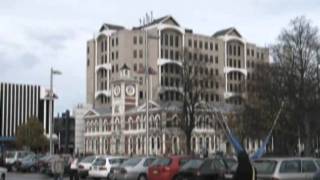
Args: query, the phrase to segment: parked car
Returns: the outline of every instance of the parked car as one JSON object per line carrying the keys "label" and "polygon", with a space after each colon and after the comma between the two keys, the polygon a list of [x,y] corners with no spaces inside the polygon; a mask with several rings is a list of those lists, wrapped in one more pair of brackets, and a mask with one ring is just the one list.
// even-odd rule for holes
{"label": "parked car", "polygon": [[34,154],[32,152],[24,151],[10,151],[6,153],[5,163],[8,170],[8,171],[15,170],[16,170],[16,165],[17,161],[21,160],[21,159],[30,154]]}
{"label": "parked car", "polygon": [[319,166],[316,161],[318,160],[314,158],[291,157],[287,157],[289,158],[263,158],[254,162],[254,165],[257,170],[257,177],[259,180],[266,179],[272,179],[283,180],[281,179],[290,180],[297,180],[297,179],[301,180],[305,180],[312,179],[315,173],[319,170]]}
{"label": "parked car", "polygon": [[38,158],[39,157],[34,154],[29,154],[31,155],[28,155],[20,160],[19,160],[16,162],[17,170],[23,172],[33,172],[37,171],[38,167],[37,166]]}
{"label": "parked car", "polygon": [[88,156],[83,158],[78,164],[78,173],[81,178],[86,178],[88,175],[88,173],[91,167],[93,162],[96,160],[97,156],[91,155],[93,156]]}
{"label": "parked car", "polygon": [[133,157],[135,158],[131,158],[123,162],[119,167],[115,168],[114,169],[112,179],[115,180],[146,180],[147,178],[147,174],[148,168],[156,158],[157,157]]}
{"label": "parked car", "polygon": [[191,157],[181,156],[170,156],[172,157],[168,157],[160,158],[156,160],[152,163],[148,169],[148,180],[169,180],[176,179],[176,176],[179,171],[181,166],[182,166],[191,159]]}
{"label": "parked car", "polygon": [[228,179],[232,179],[233,175],[225,160],[221,157],[211,157],[213,158],[203,159],[194,159],[190,160],[183,166],[181,168],[175,179],[178,180],[215,180]]}
{"label": "parked car", "polygon": [[3,167],[0,167],[0,178],[1,180],[5,180],[7,176],[7,169]]}
{"label": "parked car", "polygon": [[126,160],[126,158],[125,157],[117,156],[101,156],[97,158],[92,165],[92,166],[89,171],[89,177],[96,178],[110,179],[109,174],[112,167],[119,166],[122,162]]}
{"label": "parked car", "polygon": [[48,155],[50,154],[46,155],[39,159],[37,163],[37,167],[39,171],[39,172],[43,173],[47,173],[45,172],[48,171],[48,167],[50,166],[49,164],[51,160],[51,159],[55,158],[56,155]]}

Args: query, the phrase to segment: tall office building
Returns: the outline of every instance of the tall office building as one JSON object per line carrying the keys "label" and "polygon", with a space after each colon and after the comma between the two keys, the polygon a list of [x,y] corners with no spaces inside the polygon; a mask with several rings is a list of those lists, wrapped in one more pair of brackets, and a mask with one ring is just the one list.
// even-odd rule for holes
{"label": "tall office building", "polygon": [[40,121],[43,126],[44,131],[47,135],[49,132],[49,102],[48,96],[49,92],[45,88],[38,85],[22,84],[18,84],[1,82],[0,87],[0,139],[14,139],[16,133],[19,126],[28,122],[29,118],[36,117]]}
{"label": "tall office building", "polygon": [[[247,81],[255,78],[254,70],[259,64],[269,62],[269,48],[260,47],[246,40],[236,28],[229,28],[215,32],[213,35],[203,35],[195,33],[191,29],[182,27],[172,16],[166,16],[153,20],[143,25],[129,29],[119,25],[103,24],[95,37],[87,42],[87,87],[87,103],[94,107],[84,116],[85,124],[85,151],[98,153],[129,154],[145,154],[148,148],[154,154],[181,153],[186,145],[185,136],[179,127],[181,115],[181,100],[183,92],[180,73],[183,68],[187,68],[196,78],[192,79],[194,85],[203,87],[199,95],[202,101],[217,107],[223,107],[225,113],[235,107],[241,106],[247,97],[247,93],[251,88]],[[192,137],[192,150],[197,153],[204,147],[211,153],[220,150],[228,150],[228,144],[217,127],[213,114],[197,114],[195,127]],[[149,121],[150,136],[146,138],[145,102],[147,89],[144,72],[146,68],[145,63],[145,57],[148,62],[149,77],[150,113]],[[251,140],[247,147],[255,150],[260,142],[256,140]],[[187,67],[183,67],[185,61],[194,62]]]}

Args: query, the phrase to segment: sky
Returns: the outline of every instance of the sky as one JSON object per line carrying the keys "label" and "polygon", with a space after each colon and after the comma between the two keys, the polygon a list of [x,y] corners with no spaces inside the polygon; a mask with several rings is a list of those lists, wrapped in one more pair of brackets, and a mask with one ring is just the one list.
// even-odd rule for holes
{"label": "sky", "polygon": [[171,14],[183,27],[193,29],[194,33],[210,35],[219,30],[229,27],[236,27],[241,34],[249,41],[261,46],[268,46],[275,42],[282,29],[288,25],[291,19],[303,15],[312,21],[313,25],[320,27],[320,0],[243,0],[239,1],[233,0],[175,0],[126,0],[6,0],[0,0],[0,82],[6,82],[32,84],[38,84],[49,88],[50,68],[54,68],[62,71],[63,75],[54,77],[54,91],[60,96],[55,105],[55,113],[63,112],[67,109],[71,110],[77,103],[85,103],[86,96],[85,92],[86,76],[86,41],[92,38],[98,31],[101,25],[105,22],[124,26],[128,28],[139,25],[139,18],[152,11],[155,18]]}

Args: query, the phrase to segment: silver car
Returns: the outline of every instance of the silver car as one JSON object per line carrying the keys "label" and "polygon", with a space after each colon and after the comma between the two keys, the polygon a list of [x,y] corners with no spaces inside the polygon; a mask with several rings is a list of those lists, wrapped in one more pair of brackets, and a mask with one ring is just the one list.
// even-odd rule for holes
{"label": "silver car", "polygon": [[289,158],[263,158],[254,162],[254,165],[257,170],[257,174],[258,180],[275,180],[312,180],[312,179],[314,175],[320,168],[319,163],[318,165],[317,159],[313,158],[291,157]]}
{"label": "silver car", "polygon": [[133,157],[135,158],[131,158],[125,161],[118,167],[113,169],[113,173],[112,178],[114,180],[146,180],[147,178],[147,174],[148,166],[157,158],[153,157]]}

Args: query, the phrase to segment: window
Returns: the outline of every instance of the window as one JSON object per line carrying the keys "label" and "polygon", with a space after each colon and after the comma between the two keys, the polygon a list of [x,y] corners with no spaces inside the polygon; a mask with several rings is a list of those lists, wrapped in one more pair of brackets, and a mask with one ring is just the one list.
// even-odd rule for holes
{"label": "window", "polygon": [[220,70],[216,69],[216,75],[219,75],[219,71]]}
{"label": "window", "polygon": [[195,52],[194,56],[194,60],[197,60],[197,54]]}
{"label": "window", "polygon": [[251,50],[247,49],[247,56],[250,56],[250,51]]}
{"label": "window", "polygon": [[198,41],[194,40],[194,48],[197,48],[197,42]]}
{"label": "window", "polygon": [[111,55],[111,59],[114,60],[114,52],[112,52]]}
{"label": "window", "polygon": [[90,64],[90,59],[88,57],[87,62],[87,66],[91,65]]}
{"label": "window", "polygon": [[169,35],[165,34],[165,44],[167,47],[168,43],[168,36]]}
{"label": "window", "polygon": [[192,47],[192,40],[190,38],[188,41],[188,46],[191,47]]}
{"label": "window", "polygon": [[300,173],[301,171],[301,161],[299,160],[286,160],[288,161],[283,161],[281,164],[280,169],[280,173]]}
{"label": "window", "polygon": [[116,72],[118,72],[118,64],[116,64]]}
{"label": "window", "polygon": [[88,45],[87,50],[87,54],[91,53],[90,52],[90,47]]}
{"label": "window", "polygon": [[104,62],[104,56],[102,54],[101,59],[101,64],[105,63]]}
{"label": "window", "polygon": [[219,95],[216,95],[216,101],[219,102],[220,100],[220,99]]}
{"label": "window", "polygon": [[241,49],[239,45],[238,48],[238,56],[242,55],[241,54],[240,49]]}
{"label": "window", "polygon": [[204,47],[206,51],[208,48],[208,42],[205,42],[205,43]]}
{"label": "window", "polygon": [[178,60],[179,60],[179,52],[177,50],[175,53],[175,59]]}
{"label": "window", "polygon": [[115,59],[118,59],[119,55],[117,50],[116,52],[115,57]]}
{"label": "window", "polygon": [[217,43],[215,45],[215,50],[218,51],[218,47],[219,47]]}
{"label": "window", "polygon": [[252,48],[251,52],[251,56],[254,56],[254,50]]}
{"label": "window", "polygon": [[134,36],[133,39],[133,44],[135,44],[136,46],[137,42],[137,36]]}
{"label": "window", "polygon": [[215,63],[218,64],[219,63],[218,58],[218,56],[215,56]]}
{"label": "window", "polygon": [[141,36],[139,36],[139,44],[143,44],[143,37]]}
{"label": "window", "polygon": [[213,56],[210,56],[210,63],[213,63]]}
{"label": "window", "polygon": [[170,57],[168,58],[173,59],[173,50],[170,50]]}
{"label": "window", "polygon": [[175,39],[175,46],[178,47],[179,45],[179,36],[176,36]]}
{"label": "window", "polygon": [[142,99],[143,99],[143,91],[139,91],[139,98]]}
{"label": "window", "polygon": [[220,83],[216,82],[216,89],[219,89],[219,84]]}
{"label": "window", "polygon": [[229,50],[228,54],[232,55],[232,47],[233,46],[229,45],[229,49],[228,52]]}
{"label": "window", "polygon": [[317,171],[317,168],[314,162],[315,161],[309,160],[303,160],[302,163],[302,172],[305,172],[312,173]]}
{"label": "window", "polygon": [[112,38],[112,47],[114,47],[114,38]]}
{"label": "window", "polygon": [[203,59],[203,55],[201,53],[200,55],[200,61],[204,60]]}
{"label": "window", "polygon": [[203,47],[203,42],[201,40],[199,43],[199,48],[202,49]]}
{"label": "window", "polygon": [[143,58],[143,50],[139,50],[139,58]]}
{"label": "window", "polygon": [[241,68],[241,62],[242,61],[238,60],[238,68]]}
{"label": "window", "polygon": [[137,70],[137,64],[134,64],[133,69],[135,73]]}
{"label": "window", "polygon": [[261,53],[261,59],[264,59],[264,53]]}
{"label": "window", "polygon": [[210,50],[213,50],[213,44],[214,43],[210,42]]}
{"label": "window", "polygon": [[118,39],[118,38],[116,38],[116,46],[118,46],[118,42],[119,44]]}
{"label": "window", "polygon": [[103,52],[104,48],[104,42],[102,40],[101,45],[101,52]]}
{"label": "window", "polygon": [[137,58],[137,50],[134,50],[133,53],[133,58]]}
{"label": "window", "polygon": [[173,44],[173,35],[170,35],[170,45],[172,48]]}

